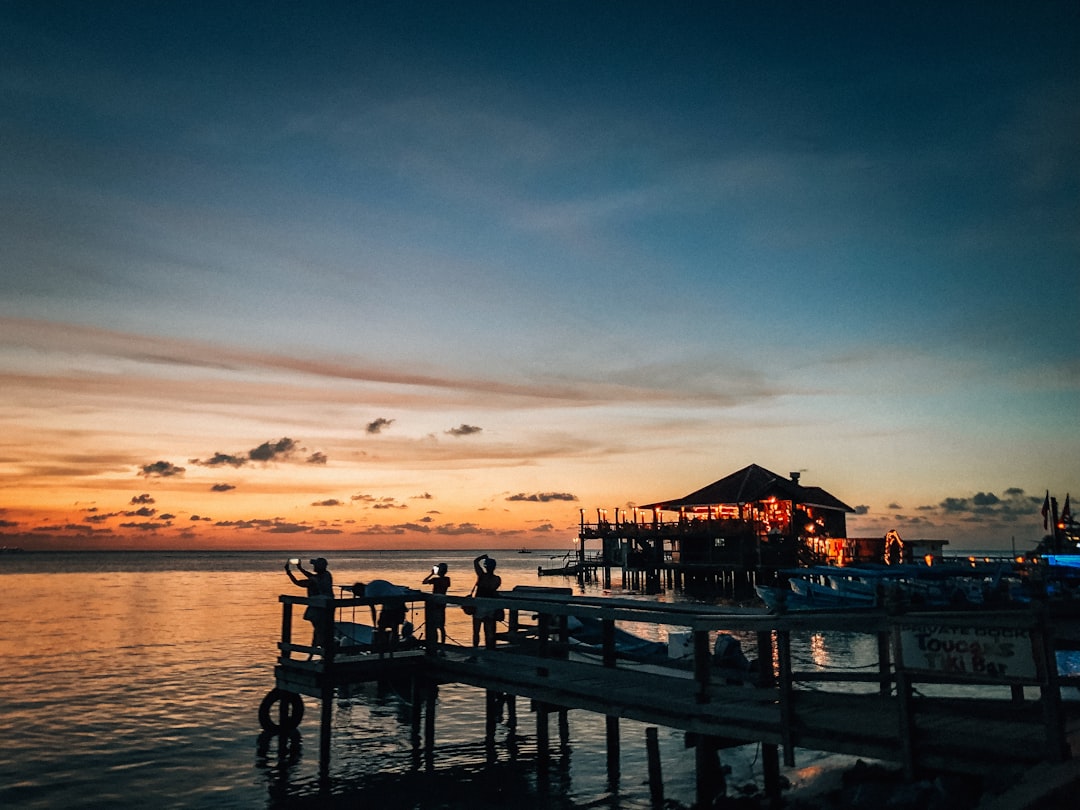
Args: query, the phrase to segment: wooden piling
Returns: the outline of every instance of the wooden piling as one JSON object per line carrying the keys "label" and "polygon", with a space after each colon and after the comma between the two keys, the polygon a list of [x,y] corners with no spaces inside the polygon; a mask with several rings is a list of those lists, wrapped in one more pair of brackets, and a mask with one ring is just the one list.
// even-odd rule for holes
{"label": "wooden piling", "polygon": [[548,705],[542,702],[534,702],[534,708],[536,719],[537,757],[538,767],[541,771],[546,772],[550,763],[549,709]]}
{"label": "wooden piling", "polygon": [[618,717],[605,716],[607,767],[609,782],[613,784],[618,782],[621,774],[620,753],[620,726]]}
{"label": "wooden piling", "polygon": [[437,690],[437,685],[430,684],[426,692],[424,741],[425,755],[425,761],[429,767],[433,765],[435,745]]}
{"label": "wooden piling", "polygon": [[658,731],[656,727],[646,727],[646,743],[648,770],[648,779],[651,803],[654,810],[662,810],[664,803],[664,790],[658,740]]}

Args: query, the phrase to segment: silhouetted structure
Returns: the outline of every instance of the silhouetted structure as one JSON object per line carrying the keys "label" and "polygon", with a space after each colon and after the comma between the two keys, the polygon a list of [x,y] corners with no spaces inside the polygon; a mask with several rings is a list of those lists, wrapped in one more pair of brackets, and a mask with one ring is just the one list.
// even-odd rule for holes
{"label": "silhouetted structure", "polygon": [[[903,542],[894,531],[881,538],[847,538],[846,515],[856,511],[820,487],[803,486],[796,471],[785,478],[757,465],[750,465],[683,497],[651,503],[629,510],[617,509],[611,521],[606,510],[598,509],[596,524],[587,523],[582,509],[579,536],[579,568],[587,572],[602,569],[609,585],[611,567],[622,567],[625,581],[634,586],[640,577],[647,589],[666,581],[675,585],[697,581],[716,583],[736,592],[760,582],[772,582],[781,569],[807,565],[877,562],[894,564],[939,554],[946,541]],[[600,549],[590,554],[587,543],[600,540]]]}

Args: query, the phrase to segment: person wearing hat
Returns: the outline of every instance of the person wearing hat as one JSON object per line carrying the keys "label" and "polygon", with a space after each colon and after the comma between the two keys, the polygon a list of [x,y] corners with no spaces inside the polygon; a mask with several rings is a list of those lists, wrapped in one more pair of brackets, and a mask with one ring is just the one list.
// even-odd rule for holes
{"label": "person wearing hat", "polygon": [[327,602],[333,598],[333,581],[326,558],[319,557],[309,560],[314,571],[309,571],[303,568],[302,563],[297,562],[297,568],[305,579],[301,580],[293,573],[289,560],[285,565],[285,571],[295,585],[306,588],[308,598],[316,601],[316,604],[309,605],[302,616],[313,625],[312,647],[325,648],[332,639],[324,638],[324,627],[326,622]]}

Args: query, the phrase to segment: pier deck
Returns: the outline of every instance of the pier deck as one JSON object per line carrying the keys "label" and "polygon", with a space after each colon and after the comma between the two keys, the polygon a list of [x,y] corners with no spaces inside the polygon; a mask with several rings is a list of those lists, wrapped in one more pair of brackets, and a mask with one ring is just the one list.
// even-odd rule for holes
{"label": "pier deck", "polygon": [[[528,593],[490,601],[509,611],[511,631],[501,634],[495,647],[480,649],[434,645],[389,654],[329,655],[325,660],[299,661],[290,657],[297,648],[284,635],[275,675],[277,689],[322,699],[325,755],[329,752],[328,711],[335,687],[388,678],[409,678],[417,695],[428,693],[427,749],[434,749],[434,684],[455,683],[530,700],[541,723],[550,711],[576,710],[681,730],[716,748],[758,742],[794,765],[797,748],[898,762],[911,777],[924,772],[964,773],[1008,781],[1040,763],[1062,763],[1071,757],[1067,739],[1080,731],[1080,703],[1061,700],[1062,687],[1073,683],[1058,676],[1052,652],[1076,636],[1077,617],[1046,609],[891,616],[883,613],[771,615],[632,600]],[[685,628],[692,633],[695,654],[691,665],[658,666],[621,660],[610,633],[600,654],[580,655],[565,641],[568,616],[598,618],[607,630],[619,622],[644,622]],[[879,661],[873,672],[793,668],[791,636],[806,633],[868,634],[876,638]],[[773,662],[742,683],[730,683],[710,662],[711,641],[719,631],[757,638],[758,659]],[[916,642],[932,652],[946,646],[956,654],[951,658],[913,653]],[[291,603],[305,603],[301,597],[284,597],[287,632]],[[981,646],[970,655],[971,641],[978,639]]]}

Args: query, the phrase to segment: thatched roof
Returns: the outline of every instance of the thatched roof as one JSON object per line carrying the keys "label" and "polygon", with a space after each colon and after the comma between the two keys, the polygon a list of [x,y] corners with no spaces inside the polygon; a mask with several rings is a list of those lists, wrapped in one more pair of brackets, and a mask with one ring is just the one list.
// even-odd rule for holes
{"label": "thatched roof", "polygon": [[847,512],[856,511],[819,487],[805,487],[789,478],[783,477],[757,465],[752,464],[686,496],[645,505],[638,508],[672,511],[687,508],[721,505],[736,505],[767,500],[772,497],[802,505]]}

